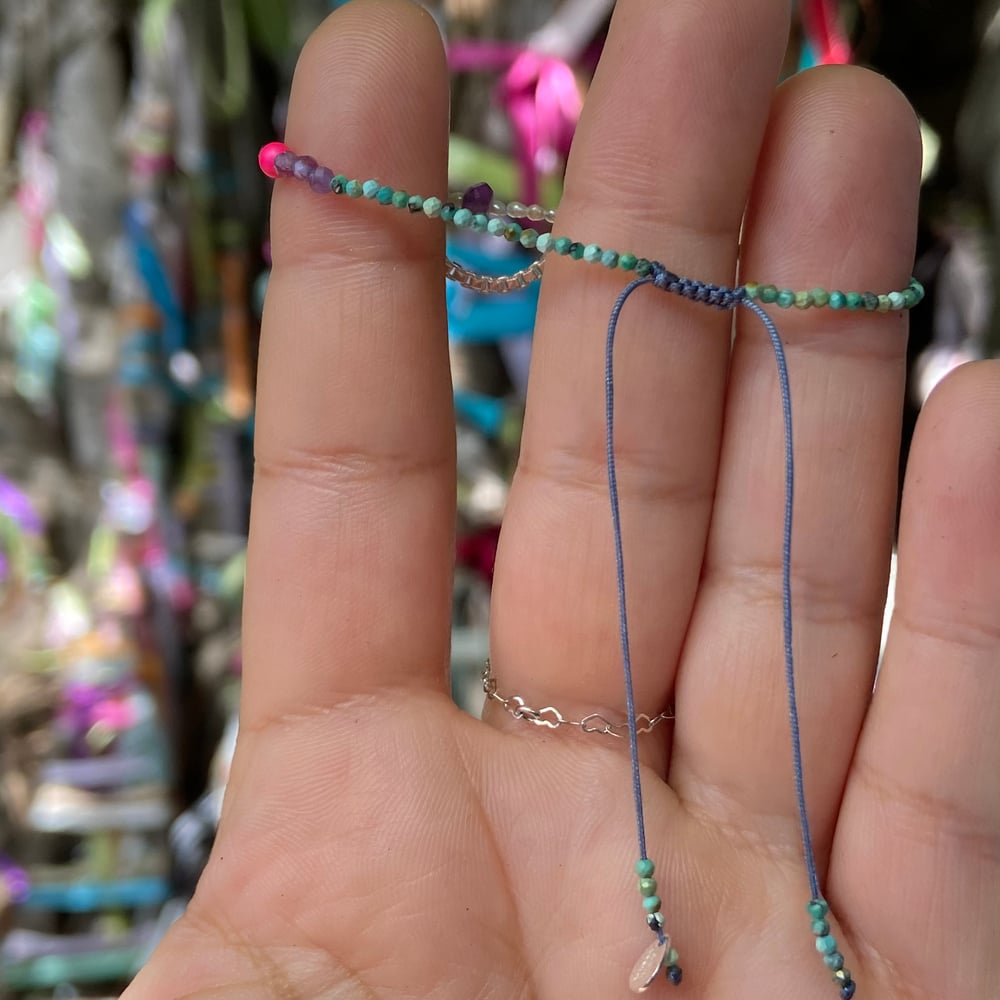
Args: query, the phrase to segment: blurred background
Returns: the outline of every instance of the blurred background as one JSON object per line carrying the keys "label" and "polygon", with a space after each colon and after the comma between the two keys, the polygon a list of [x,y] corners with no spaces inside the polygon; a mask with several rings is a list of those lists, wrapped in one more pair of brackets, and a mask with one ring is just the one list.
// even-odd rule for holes
{"label": "blurred background", "polygon": [[[268,277],[268,182],[256,168],[257,148],[281,133],[295,55],[312,29],[339,3],[324,0],[0,0],[0,996],[45,998],[116,997],[188,898],[211,845],[235,737],[241,666],[240,615],[252,466],[255,370],[261,308]],[[928,288],[928,301],[913,314],[906,436],[928,391],[947,371],[966,360],[1000,353],[1000,89],[1000,0],[800,0],[784,75],[821,63],[861,62],[884,72],[909,96],[923,122],[925,158],[917,275]],[[605,35],[613,0],[445,0],[428,4],[446,37],[453,74],[452,190],[489,180],[497,200],[556,205],[573,132]],[[456,700],[477,712],[496,542],[518,445],[537,290],[489,299],[455,286],[447,288],[460,462],[452,666]],[[448,247],[451,257],[476,270],[500,274],[525,266],[517,245],[465,233]]]}

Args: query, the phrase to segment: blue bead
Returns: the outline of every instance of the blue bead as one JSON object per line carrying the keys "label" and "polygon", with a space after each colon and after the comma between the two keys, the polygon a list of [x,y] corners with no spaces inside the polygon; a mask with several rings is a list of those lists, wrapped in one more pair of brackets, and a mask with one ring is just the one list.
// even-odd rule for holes
{"label": "blue bead", "polygon": [[840,994],[841,1000],[852,1000],[855,994],[856,988],[856,983],[852,980],[845,984],[841,989]]}
{"label": "blue bead", "polygon": [[383,185],[379,187],[376,193],[376,198],[380,205],[391,205],[394,191],[391,187]]}
{"label": "blue bead", "polygon": [[841,970],[844,966],[844,957],[839,951],[835,951],[824,956],[824,962],[829,969],[834,972]]}
{"label": "blue bead", "polygon": [[666,970],[666,977],[675,986],[681,984],[683,976],[682,969],[676,965],[671,965]]}

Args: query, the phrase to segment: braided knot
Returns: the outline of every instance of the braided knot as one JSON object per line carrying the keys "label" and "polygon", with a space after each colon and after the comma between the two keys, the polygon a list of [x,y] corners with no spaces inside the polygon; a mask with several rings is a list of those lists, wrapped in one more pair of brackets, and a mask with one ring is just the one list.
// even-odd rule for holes
{"label": "braided knot", "polygon": [[680,276],[670,271],[660,263],[653,260],[652,267],[653,283],[660,289],[694,301],[698,301],[722,310],[733,309],[745,296],[745,289],[720,286]]}

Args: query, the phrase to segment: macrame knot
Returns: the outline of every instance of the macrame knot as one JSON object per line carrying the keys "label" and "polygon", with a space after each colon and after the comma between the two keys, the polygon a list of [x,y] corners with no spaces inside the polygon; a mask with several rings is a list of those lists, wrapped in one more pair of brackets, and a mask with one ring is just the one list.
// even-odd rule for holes
{"label": "macrame knot", "polygon": [[730,288],[679,276],[657,261],[651,262],[653,282],[658,288],[691,300],[701,302],[722,310],[731,310],[745,297],[745,288]]}

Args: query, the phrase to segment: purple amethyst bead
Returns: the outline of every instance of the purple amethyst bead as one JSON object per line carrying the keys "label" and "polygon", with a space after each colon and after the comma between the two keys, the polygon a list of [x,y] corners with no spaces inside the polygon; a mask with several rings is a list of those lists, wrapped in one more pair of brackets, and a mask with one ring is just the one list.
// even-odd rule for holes
{"label": "purple amethyst bead", "polygon": [[309,178],[309,184],[313,191],[320,194],[329,194],[331,189],[330,185],[333,179],[334,175],[333,171],[329,168],[324,166],[318,166],[312,172]]}
{"label": "purple amethyst bead", "polygon": [[488,214],[494,195],[492,187],[487,182],[481,182],[467,189],[462,196],[461,207],[477,214]]}
{"label": "purple amethyst bead", "polygon": [[294,176],[298,179],[303,180],[309,180],[313,172],[318,166],[317,161],[312,157],[308,155],[304,155],[296,158],[293,169]]}
{"label": "purple amethyst bead", "polygon": [[289,177],[293,176],[295,163],[297,158],[293,152],[289,151],[285,151],[278,154],[274,160],[274,168],[276,173],[280,176],[285,177]]}

